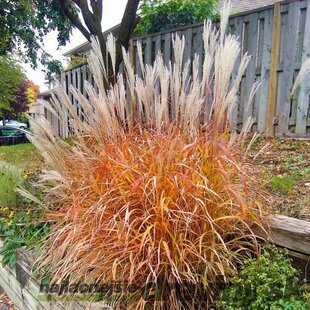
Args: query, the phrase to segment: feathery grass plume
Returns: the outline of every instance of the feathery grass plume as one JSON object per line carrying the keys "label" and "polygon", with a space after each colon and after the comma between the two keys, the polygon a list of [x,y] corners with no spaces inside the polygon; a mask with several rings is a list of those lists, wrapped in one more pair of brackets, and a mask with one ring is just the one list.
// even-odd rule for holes
{"label": "feathery grass plume", "polygon": [[310,73],[310,58],[307,58],[303,63],[300,70],[298,75],[296,79],[291,92],[291,96],[293,96],[301,82],[305,77],[306,76]]}
{"label": "feathery grass plume", "polygon": [[[33,120],[33,127],[36,134],[32,140],[46,160],[49,170],[43,171],[40,184],[45,194],[42,205],[49,210],[45,216],[48,221],[53,222],[51,235],[46,242],[45,254],[40,260],[42,265],[49,265],[55,281],[68,280],[74,283],[87,282],[106,284],[116,281],[128,285],[131,292],[123,296],[128,302],[127,307],[186,308],[207,308],[216,296],[217,284],[225,281],[243,258],[259,251],[256,237],[251,228],[256,225],[260,225],[265,212],[259,186],[251,167],[244,159],[244,140],[253,120],[249,119],[239,136],[232,132],[229,111],[237,102],[239,84],[250,57],[243,55],[236,79],[231,80],[233,70],[240,52],[240,45],[234,36],[225,34],[228,14],[225,10],[222,14],[222,28],[218,31],[213,29],[210,22],[206,22],[203,36],[205,49],[202,78],[196,73],[199,62],[197,54],[193,61],[194,75],[190,76],[190,62],[184,63],[184,38],[175,37],[173,41],[174,61],[166,67],[159,53],[153,65],[143,65],[141,45],[137,47],[142,76],[135,75],[128,54],[124,51],[124,74],[119,73],[115,84],[108,89],[104,88],[106,70],[97,40],[93,40],[89,65],[99,92],[88,82],[84,81],[88,99],[78,90],[71,87],[71,92],[80,105],[83,122],[59,84],[53,99],[57,114],[66,109],[69,116],[69,126],[66,118],[64,124],[71,135],[70,142],[61,140],[44,120]],[[113,60],[115,50],[110,37],[108,52]],[[141,288],[133,292],[132,286]]]}

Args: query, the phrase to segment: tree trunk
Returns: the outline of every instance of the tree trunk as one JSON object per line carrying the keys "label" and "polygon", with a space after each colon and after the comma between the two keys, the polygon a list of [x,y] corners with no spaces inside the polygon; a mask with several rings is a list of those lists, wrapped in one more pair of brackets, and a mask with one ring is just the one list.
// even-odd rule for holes
{"label": "tree trunk", "polygon": [[[80,30],[86,39],[90,41],[91,36],[97,36],[99,41],[103,58],[103,59],[107,59],[106,54],[106,43],[103,35],[101,26],[102,12],[102,0],[91,0],[90,3],[92,10],[90,10],[88,0],[71,0],[81,11],[86,26],[85,28],[77,15],[71,12],[67,0],[57,0],[60,4],[68,19],[69,19],[73,26]],[[128,50],[130,38],[136,24],[136,14],[140,0],[128,0],[124,13],[116,38],[116,65],[115,72],[118,72],[122,59],[122,47]],[[113,71],[110,57],[109,56],[107,66],[107,78],[108,80],[105,86],[107,87],[115,82],[115,77]]]}

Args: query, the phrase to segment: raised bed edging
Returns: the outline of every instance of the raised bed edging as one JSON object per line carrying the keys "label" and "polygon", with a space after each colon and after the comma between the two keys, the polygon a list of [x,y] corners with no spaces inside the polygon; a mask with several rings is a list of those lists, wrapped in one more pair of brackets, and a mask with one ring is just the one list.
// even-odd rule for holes
{"label": "raised bed edging", "polygon": [[[68,301],[64,302],[54,301],[50,302],[38,300],[38,296],[42,294],[39,288],[39,284],[32,275],[31,271],[31,267],[28,260],[23,255],[19,255],[15,268],[5,267],[0,266],[0,286],[14,303],[19,310],[58,310],[107,309],[112,309],[103,302],[90,303],[86,302]],[[283,247],[288,249],[291,256],[294,260],[296,264],[302,271],[306,279],[310,281],[310,222],[296,219],[281,215],[271,215],[266,218],[266,223],[269,228],[269,237],[262,231],[256,233],[265,239],[269,239],[279,247]],[[3,242],[0,239],[0,248]]]}
{"label": "raised bed edging", "polygon": [[304,278],[308,281],[310,281],[310,222],[282,215],[269,215],[266,219],[266,223],[268,235],[263,231],[256,231],[257,234],[266,240],[270,241],[279,247],[284,248],[288,250],[290,256],[293,260],[295,267],[300,269]]}
{"label": "raised bed edging", "polygon": [[[37,297],[45,295],[40,290],[40,285],[37,280],[33,277],[29,260],[22,254],[17,256],[17,262],[14,268],[7,266],[3,268],[0,262],[0,286],[3,290],[13,302],[16,307],[20,310],[83,310],[88,309],[99,310],[108,310],[112,309],[103,302],[93,302],[71,301],[42,301]],[[2,246],[2,242],[0,238],[0,247]],[[0,255],[0,261],[2,258]]]}

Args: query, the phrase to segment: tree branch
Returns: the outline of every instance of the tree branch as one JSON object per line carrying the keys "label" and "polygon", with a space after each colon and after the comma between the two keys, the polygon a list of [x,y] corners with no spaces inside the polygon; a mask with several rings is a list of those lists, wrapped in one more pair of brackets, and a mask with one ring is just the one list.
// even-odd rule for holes
{"label": "tree branch", "polygon": [[100,22],[102,18],[102,13],[103,9],[102,0],[92,0],[90,1],[91,5],[94,15],[95,15],[99,18]]}
{"label": "tree branch", "polygon": [[135,25],[136,25],[136,14],[139,4],[140,0],[128,0],[124,13],[118,32],[116,55],[116,66],[117,72],[122,59],[122,52],[121,48],[122,46],[127,50],[129,46],[129,43],[131,35]]}
{"label": "tree branch", "polygon": [[117,40],[120,45],[125,47],[126,50],[128,48],[128,44],[133,30],[133,26],[135,25],[136,18],[136,14],[139,4],[140,0],[128,0],[124,13],[120,26]]}
{"label": "tree branch", "polygon": [[80,9],[85,23],[91,34],[94,35],[98,36],[103,33],[102,32],[101,24],[101,20],[100,20],[94,16],[94,15],[90,10],[88,6],[88,1],[86,0],[74,0],[79,3],[78,6]]}
{"label": "tree branch", "polygon": [[[70,9],[68,5],[66,0],[57,0],[67,17],[70,20],[74,27],[75,27],[83,34],[86,39],[90,42],[90,38],[91,34],[90,33],[83,25],[81,21],[78,16],[74,15]],[[74,3],[76,3],[76,4],[80,2],[79,0],[75,0]]]}

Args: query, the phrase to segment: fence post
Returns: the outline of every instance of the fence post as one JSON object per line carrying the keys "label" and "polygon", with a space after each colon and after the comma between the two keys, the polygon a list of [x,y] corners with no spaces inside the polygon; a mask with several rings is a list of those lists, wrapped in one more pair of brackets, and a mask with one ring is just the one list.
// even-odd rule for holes
{"label": "fence post", "polygon": [[[310,90],[310,77],[306,76],[301,82],[299,91],[297,104],[296,123],[295,134],[306,134],[307,120],[307,115],[309,102]],[[306,59],[310,57],[310,37],[307,31],[310,29],[310,0],[307,0],[307,10],[306,17],[305,32],[303,46],[303,51],[301,65]]]}
{"label": "fence post", "polygon": [[275,132],[274,123],[274,118],[276,114],[277,95],[278,85],[278,79],[277,66],[279,59],[280,54],[281,38],[281,5],[278,1],[274,5],[273,23],[272,36],[271,59],[270,66],[269,89],[268,96],[268,103],[266,121],[266,136],[274,136]]}

